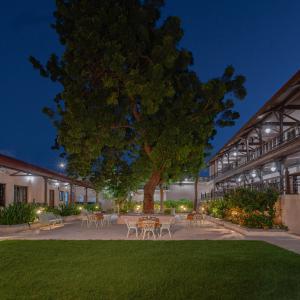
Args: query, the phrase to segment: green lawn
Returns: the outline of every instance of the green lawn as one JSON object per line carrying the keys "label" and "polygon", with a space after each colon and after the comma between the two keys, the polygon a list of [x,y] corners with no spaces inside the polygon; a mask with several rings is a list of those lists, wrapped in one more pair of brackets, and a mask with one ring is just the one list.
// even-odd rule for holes
{"label": "green lawn", "polygon": [[56,299],[159,299],[290,299],[300,299],[300,255],[289,252],[263,242],[249,241],[1,241],[0,246],[0,299]]}

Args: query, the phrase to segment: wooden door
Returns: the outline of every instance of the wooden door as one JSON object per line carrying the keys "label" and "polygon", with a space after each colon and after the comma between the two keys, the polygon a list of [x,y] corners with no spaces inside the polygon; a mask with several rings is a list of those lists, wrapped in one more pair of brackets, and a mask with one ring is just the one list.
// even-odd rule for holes
{"label": "wooden door", "polygon": [[49,190],[49,205],[50,207],[54,207],[55,198],[54,197],[54,190]]}
{"label": "wooden door", "polygon": [[3,206],[5,206],[5,184],[1,184],[0,182],[0,207]]}

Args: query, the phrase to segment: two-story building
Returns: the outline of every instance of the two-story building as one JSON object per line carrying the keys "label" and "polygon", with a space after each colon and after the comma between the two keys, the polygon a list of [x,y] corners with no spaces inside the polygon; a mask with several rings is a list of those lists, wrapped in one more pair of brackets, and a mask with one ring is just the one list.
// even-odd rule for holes
{"label": "two-story building", "polygon": [[300,215],[300,70],[295,75],[282,86],[214,156],[209,162],[209,173],[213,184],[213,188],[209,196],[213,198],[218,196],[222,196],[226,191],[241,186],[245,186],[257,189],[263,188],[269,186],[276,188],[282,196],[283,218],[289,216],[290,220],[284,220],[294,228],[293,222],[297,224],[300,232],[300,223],[297,219]]}

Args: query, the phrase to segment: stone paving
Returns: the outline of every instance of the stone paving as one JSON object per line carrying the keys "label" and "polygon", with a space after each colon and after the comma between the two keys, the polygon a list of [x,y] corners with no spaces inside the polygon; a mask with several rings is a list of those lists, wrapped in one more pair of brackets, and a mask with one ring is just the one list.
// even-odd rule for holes
{"label": "stone paving", "polygon": [[[298,236],[287,233],[283,235],[261,236],[247,236],[211,222],[209,221],[204,221],[204,223],[197,226],[189,226],[183,222],[175,224],[172,229],[172,237],[171,239],[166,231],[160,239],[161,240],[261,240],[300,254],[300,236]],[[49,228],[29,230],[4,236],[0,236],[0,240],[6,240],[10,239],[17,240],[90,240],[123,240],[128,239],[135,240],[136,238],[135,234],[131,234],[127,239],[127,227],[123,224],[114,224],[96,229],[95,227],[88,228],[82,227],[80,221],[75,221],[73,222],[65,223],[63,227],[54,228],[50,230]]]}

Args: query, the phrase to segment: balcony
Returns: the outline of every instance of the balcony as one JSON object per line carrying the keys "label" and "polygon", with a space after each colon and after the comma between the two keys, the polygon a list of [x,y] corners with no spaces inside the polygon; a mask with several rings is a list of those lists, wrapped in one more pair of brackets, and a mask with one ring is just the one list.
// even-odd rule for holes
{"label": "balcony", "polygon": [[[290,146],[292,144],[296,141],[300,141],[300,127],[292,127],[286,130],[280,135],[280,134],[274,137],[263,143],[254,150],[247,155],[242,155],[234,162],[229,164],[221,170],[218,170],[217,174],[211,178],[213,179],[217,179],[219,180],[234,175],[235,171],[241,171],[252,166],[256,164],[259,165],[266,162],[271,159],[282,157],[289,154],[292,150]],[[294,151],[296,151],[296,148],[294,146]],[[299,150],[299,144],[298,146],[298,152]]]}

